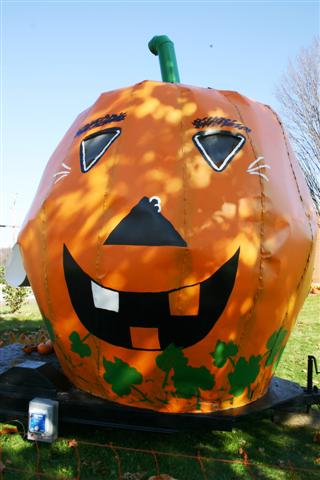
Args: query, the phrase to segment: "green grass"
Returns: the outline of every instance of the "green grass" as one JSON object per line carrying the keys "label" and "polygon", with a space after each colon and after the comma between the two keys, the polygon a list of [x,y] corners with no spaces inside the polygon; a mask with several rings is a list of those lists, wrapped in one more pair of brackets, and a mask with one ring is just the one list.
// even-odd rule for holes
{"label": "green grass", "polygon": [[303,308],[300,313],[296,324],[290,337],[280,363],[276,371],[276,375],[294,381],[303,385],[306,385],[307,361],[307,355],[314,355],[320,363],[320,296],[309,296],[306,301]]}
{"label": "green grass", "polygon": [[[198,452],[205,458],[204,463],[207,479],[217,478],[222,480],[258,478],[272,480],[287,480],[292,479],[315,480],[319,478],[320,468],[317,473],[315,459],[319,454],[319,445],[313,441],[313,431],[304,428],[294,429],[273,424],[270,419],[259,416],[249,421],[243,421],[240,427],[230,432],[216,432],[212,431],[166,435],[137,432],[123,432],[118,430],[96,429],[84,427],[75,429],[71,427],[61,432],[64,436],[52,445],[39,444],[40,470],[54,478],[62,477],[74,480],[77,472],[77,456],[74,448],[70,448],[67,440],[76,437],[79,442],[77,448],[80,460],[81,479],[114,480],[118,479],[118,465],[114,452],[109,448],[86,444],[81,442],[94,442],[107,445],[123,446],[129,448],[153,450],[173,454],[167,456],[156,454],[160,472],[169,474],[179,480],[196,480],[206,478],[201,471],[200,465],[194,457]],[[30,473],[5,472],[4,478],[26,479],[35,478],[34,473],[37,450],[35,444],[26,441],[19,435],[3,435],[0,441],[2,448],[2,460],[6,465],[6,460],[10,459],[8,466],[24,470]],[[116,450],[121,460],[122,474],[144,472],[143,480],[156,473],[155,463],[152,454],[140,452],[127,452],[120,449]],[[234,460],[239,461],[243,458],[239,453],[240,447],[247,452],[249,460],[254,463],[250,468],[255,477],[251,476],[247,466],[229,462]],[[315,470],[311,471],[296,472],[294,477],[290,471],[279,468],[291,466],[298,468]],[[189,455],[190,459],[176,456],[180,454]],[[223,458],[226,462],[216,461]]]}
{"label": "green grass", "polygon": [[0,341],[2,340],[5,345],[12,342],[12,334],[18,339],[19,336],[24,333],[32,336],[41,329],[45,329],[45,325],[43,321],[38,307],[35,300],[31,299],[22,306],[21,310],[13,314],[8,313],[8,309],[4,306],[0,305]]}
{"label": "green grass", "polygon": [[[287,427],[272,422],[272,411],[245,419],[231,432],[199,431],[191,433],[181,433],[169,435],[93,428],[89,427],[65,427],[60,433],[61,437],[53,445],[39,444],[40,471],[56,479],[61,478],[76,479],[80,464],[81,480],[115,480],[119,478],[126,480],[144,480],[157,473],[153,455],[148,453],[117,450],[121,465],[122,478],[118,474],[118,463],[113,449],[84,444],[80,442],[93,442],[129,448],[153,450],[173,454],[168,456],[157,454],[160,473],[166,473],[179,480],[232,480],[245,479],[282,480],[315,480],[320,478],[320,464],[317,460],[320,456],[320,445],[314,439],[315,432],[310,428],[300,427]],[[306,360],[308,354],[313,354],[320,360],[319,340],[320,336],[320,296],[314,297],[309,296],[300,315],[277,370],[276,375],[306,384]],[[23,439],[21,435],[6,435],[0,436],[0,451],[2,448],[2,461],[7,468],[3,471],[3,480],[11,479],[28,480],[47,477],[37,477],[34,472],[37,461],[37,446]],[[13,320],[6,314],[0,318],[0,334],[5,331],[5,325],[18,329],[18,332],[28,332],[27,323],[32,321],[31,329],[43,327],[39,313],[33,310],[26,322],[23,312]],[[244,456],[238,451],[243,448],[254,465],[247,466],[226,461],[241,461]],[[174,456],[181,454],[195,457],[198,451],[204,458],[203,463],[206,477],[196,459]],[[66,439],[77,438],[78,444],[77,448],[70,448]],[[305,471],[292,471],[282,469],[291,465]],[[23,469],[27,472],[22,474],[9,468]],[[77,454],[81,460],[78,465]],[[216,461],[223,458],[226,462]]]}

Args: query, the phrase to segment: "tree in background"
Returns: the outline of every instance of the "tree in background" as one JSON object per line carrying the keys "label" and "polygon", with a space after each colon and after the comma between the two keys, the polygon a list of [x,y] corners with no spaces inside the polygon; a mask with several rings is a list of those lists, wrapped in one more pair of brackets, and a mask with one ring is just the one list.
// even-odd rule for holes
{"label": "tree in background", "polygon": [[30,287],[20,287],[16,288],[12,287],[6,283],[5,278],[4,271],[4,267],[0,266],[0,289],[2,290],[2,294],[5,305],[9,311],[6,313],[13,313],[18,312],[21,308],[26,302],[28,296],[31,290]]}
{"label": "tree in background", "polygon": [[319,84],[320,44],[319,39],[317,36],[308,48],[302,48],[294,62],[290,62],[287,71],[283,76],[280,84],[276,90],[276,96],[282,108],[282,116],[292,144],[300,165],[303,171],[319,216],[320,214],[320,121]]}

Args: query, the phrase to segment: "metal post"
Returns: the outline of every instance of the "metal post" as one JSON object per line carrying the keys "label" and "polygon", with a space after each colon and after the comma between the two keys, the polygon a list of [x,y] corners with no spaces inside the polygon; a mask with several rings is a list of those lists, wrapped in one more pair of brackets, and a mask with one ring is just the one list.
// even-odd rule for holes
{"label": "metal post", "polygon": [[307,393],[312,393],[313,385],[313,356],[309,355],[308,354],[308,358],[307,375]]}
{"label": "metal post", "polygon": [[307,377],[307,393],[312,393],[313,391],[313,366],[314,364],[316,374],[320,374],[320,370],[318,370],[317,364],[315,356],[309,355],[308,354],[308,358]]}

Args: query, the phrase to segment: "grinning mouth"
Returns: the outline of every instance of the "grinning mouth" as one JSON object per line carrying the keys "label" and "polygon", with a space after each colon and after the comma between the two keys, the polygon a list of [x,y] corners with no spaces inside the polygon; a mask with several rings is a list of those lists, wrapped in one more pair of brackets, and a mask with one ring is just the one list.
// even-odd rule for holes
{"label": "grinning mouth", "polygon": [[[63,258],[65,278],[73,307],[80,321],[91,334],[111,344],[129,349],[158,351],[163,350],[171,344],[181,348],[192,346],[204,338],[209,333],[220,317],[227,303],[234,286],[238,265],[240,249],[211,276],[202,282],[177,289],[163,292],[136,292],[118,291],[101,286],[89,277],[75,261],[66,246],[64,246]],[[197,284],[200,288],[198,315],[170,315],[169,293],[195,287]],[[133,340],[133,332],[140,332],[142,336],[151,333],[157,337],[157,341],[147,345],[143,345]]]}

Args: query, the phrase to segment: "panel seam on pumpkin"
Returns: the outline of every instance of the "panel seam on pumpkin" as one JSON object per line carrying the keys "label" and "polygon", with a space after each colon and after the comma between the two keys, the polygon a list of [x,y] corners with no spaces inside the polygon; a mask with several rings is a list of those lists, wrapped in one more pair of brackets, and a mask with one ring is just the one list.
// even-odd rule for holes
{"label": "panel seam on pumpkin", "polygon": [[[99,278],[99,270],[101,262],[101,258],[103,253],[105,236],[103,232],[106,224],[107,223],[105,219],[107,210],[108,212],[107,204],[108,194],[113,189],[110,186],[114,179],[114,168],[118,163],[118,155],[119,145],[121,141],[122,143],[122,138],[118,138],[118,142],[114,142],[114,161],[111,168],[112,174],[109,173],[109,182],[106,181],[103,195],[102,208],[102,220],[97,237],[97,252],[95,258],[95,269],[97,277]],[[107,160],[105,163],[105,178],[108,179],[108,169],[110,173],[109,166]],[[118,136],[121,137],[121,135]]]}
{"label": "panel seam on pumpkin", "polygon": [[[248,316],[248,320],[244,322],[244,326],[241,333],[239,340],[239,345],[243,345],[242,344],[243,339],[247,332],[247,325],[251,323],[253,319],[256,307],[260,296],[263,289],[263,244],[265,235],[264,226],[265,208],[264,195],[264,191],[262,179],[259,175],[260,193],[260,204],[261,208],[260,225],[259,231],[260,243],[260,250],[259,248],[260,255],[259,268],[258,287],[255,293],[252,307],[250,312]],[[242,123],[245,124],[244,120],[241,113],[240,109],[237,104],[232,101],[227,94],[221,93],[233,106],[239,116]],[[257,156],[257,152],[252,139],[249,132],[247,132],[248,137],[251,147],[253,153],[256,158]],[[263,380],[264,374],[263,373],[255,389],[256,390],[260,383],[259,395],[261,392],[261,384]]]}
{"label": "panel seam on pumpkin", "polygon": [[100,362],[101,354],[99,346],[99,343],[95,336],[92,335],[91,338],[94,345],[96,349],[97,353],[97,358],[95,363],[96,365],[96,373],[95,377],[96,377],[97,384],[96,384],[99,390],[102,391],[102,394],[105,395],[105,391],[104,386],[105,385],[101,384],[101,379],[99,374],[100,372]]}
{"label": "panel seam on pumpkin", "polygon": [[[188,243],[186,240],[187,225],[186,223],[187,213],[186,202],[187,204],[186,185],[186,168],[184,156],[184,136],[183,119],[183,115],[181,111],[180,128],[180,144],[179,149],[180,153],[180,157],[182,165],[182,173],[183,195],[183,227],[184,233],[183,237],[188,245]],[[181,273],[181,277],[180,284],[182,284],[184,276],[187,272],[186,263],[187,265],[187,254],[188,253],[184,252]],[[178,311],[182,311],[182,304],[181,293],[178,297],[177,307]],[[178,95],[178,100],[182,100],[181,90],[180,86],[176,84],[176,88]],[[179,108],[182,107],[178,104]]]}
{"label": "panel seam on pumpkin", "polygon": [[304,269],[296,287],[296,291],[298,291],[303,280],[306,274],[311,258],[313,248],[314,244],[314,235],[310,218],[300,190],[298,182],[293,165],[291,159],[287,138],[285,132],[284,127],[279,117],[275,111],[269,106],[265,104],[265,107],[269,109],[276,119],[280,126],[282,134],[285,144],[290,166],[292,173],[300,199],[309,227],[311,235],[311,243],[309,251]]}
{"label": "panel seam on pumpkin", "polygon": [[[285,143],[287,155],[289,160],[290,167],[296,186],[300,200],[302,206],[308,223],[311,235],[311,242],[305,265],[303,271],[299,280],[296,287],[296,292],[299,292],[301,285],[306,274],[310,263],[313,249],[314,245],[314,235],[311,222],[310,215],[308,215],[307,209],[302,196],[299,186],[295,171],[292,163],[287,138],[285,132],[284,127],[279,117],[275,111],[269,106],[265,104],[265,106],[273,115],[277,121],[280,126],[283,138]],[[287,305],[286,311],[283,322],[282,321],[281,326],[285,325],[285,320],[290,318],[288,312],[289,312],[290,298]],[[294,318],[291,314],[291,322],[286,325],[289,331],[291,331]]]}
{"label": "panel seam on pumpkin", "polygon": [[47,199],[45,199],[42,205],[41,212],[41,218],[40,216],[41,224],[42,248],[42,257],[44,262],[43,271],[44,285],[46,294],[46,298],[48,306],[48,313],[49,313],[48,317],[52,320],[54,316],[53,311],[52,303],[49,291],[48,278],[48,270],[47,272],[48,264],[48,249],[47,240],[48,236],[47,231],[47,210],[46,205]]}
{"label": "panel seam on pumpkin", "polygon": [[[314,237],[310,217],[307,212],[299,186],[295,171],[292,163],[288,144],[283,125],[280,119],[274,110],[268,105],[264,105],[273,115],[278,123],[281,129],[282,135],[285,145],[290,167],[294,180],[296,187],[300,200],[302,206],[308,223],[311,234],[312,239],[305,266],[302,273],[297,285],[296,290],[298,292],[308,269],[311,258],[312,248],[313,250]],[[292,327],[292,320],[294,320],[291,315],[291,321],[289,324],[289,311],[290,299],[289,299],[284,316],[280,324],[280,328],[286,327],[290,335]],[[265,376],[267,375],[263,374],[261,381],[263,387],[265,381]],[[265,367],[264,373],[268,370]]]}
{"label": "panel seam on pumpkin", "polygon": [[[48,269],[47,271],[49,261],[48,250],[49,252],[47,241],[48,236],[47,227],[48,220],[47,215],[47,197],[43,203],[41,209],[41,214],[40,218],[41,224],[41,231],[42,241],[41,245],[43,252],[42,252],[44,263],[43,270],[43,274],[45,294],[46,299],[48,308],[48,320],[53,323],[54,314],[53,305],[51,299],[49,286],[48,279]],[[55,343],[60,350],[67,363],[71,363],[70,364],[73,369],[74,367],[73,363],[70,357],[65,354],[63,348],[60,344],[60,336],[58,332],[54,330],[55,336]]]}

